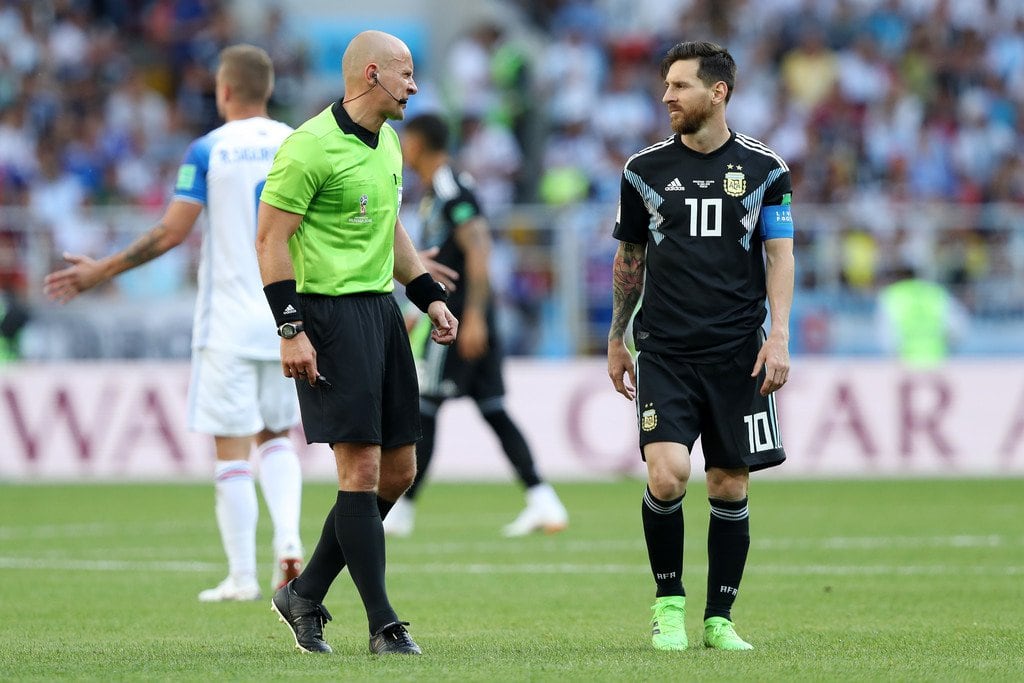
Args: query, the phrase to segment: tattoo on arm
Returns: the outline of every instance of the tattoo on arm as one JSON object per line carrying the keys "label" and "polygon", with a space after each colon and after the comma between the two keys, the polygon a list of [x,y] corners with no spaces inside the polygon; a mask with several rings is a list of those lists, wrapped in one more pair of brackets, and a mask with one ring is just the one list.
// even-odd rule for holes
{"label": "tattoo on arm", "polygon": [[612,319],[609,335],[609,341],[622,338],[642,293],[643,287],[645,263],[645,246],[621,242],[615,255],[613,269],[613,302]]}
{"label": "tattoo on arm", "polygon": [[147,262],[163,254],[166,250],[160,244],[167,231],[166,227],[160,223],[134,241],[124,252],[123,258],[132,268]]}

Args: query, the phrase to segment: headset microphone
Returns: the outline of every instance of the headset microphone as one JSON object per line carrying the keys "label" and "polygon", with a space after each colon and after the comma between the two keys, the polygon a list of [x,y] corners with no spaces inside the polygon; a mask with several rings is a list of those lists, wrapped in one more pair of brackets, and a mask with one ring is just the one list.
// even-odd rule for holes
{"label": "headset microphone", "polygon": [[400,104],[404,105],[408,103],[408,98],[400,99],[396,97],[380,82],[378,77],[377,72],[373,72],[373,77],[375,84],[380,86],[384,91],[387,94],[395,101]]}

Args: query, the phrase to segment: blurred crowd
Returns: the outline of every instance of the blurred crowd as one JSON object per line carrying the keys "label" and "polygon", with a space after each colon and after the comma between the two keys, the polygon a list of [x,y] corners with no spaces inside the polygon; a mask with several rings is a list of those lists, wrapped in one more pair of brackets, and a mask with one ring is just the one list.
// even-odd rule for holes
{"label": "blurred crowd", "polygon": [[[551,310],[551,298],[573,294],[558,287],[559,230],[576,230],[584,246],[581,302],[598,341],[610,298],[606,272],[615,245],[609,237],[623,164],[631,153],[668,134],[658,63],[665,50],[678,40],[709,39],[729,47],[740,69],[727,117],[734,128],[764,141],[787,160],[793,173],[801,300],[856,307],[874,295],[892,273],[909,266],[953,288],[973,314],[1024,315],[1024,238],[1018,209],[1024,201],[1024,2],[1007,0],[506,0],[519,22],[474,22],[444,49],[444,57],[416,70],[421,90],[449,115],[459,144],[455,159],[472,174],[498,231],[496,271],[518,323],[540,325],[565,313]],[[0,0],[0,207],[22,207],[46,232],[53,260],[63,251],[109,253],[111,237],[93,218],[97,206],[161,207],[187,142],[218,124],[212,92],[212,67],[222,46],[243,40],[266,47],[278,73],[272,114],[295,125],[323,105],[320,92],[306,86],[311,76],[309,50],[282,10],[264,2],[257,30],[243,31],[233,23],[229,3],[216,0]],[[0,289],[21,293],[30,285],[18,257],[27,233],[0,221]],[[549,210],[521,220],[510,205],[537,204]],[[545,342],[531,337],[513,351],[532,352]]]}
{"label": "blurred crowd", "polygon": [[[52,255],[66,251],[98,255],[110,251],[110,234],[94,217],[93,207],[135,207],[154,210],[163,206],[188,142],[219,124],[213,89],[213,73],[220,49],[242,39],[265,47],[275,60],[277,84],[272,105],[275,114],[287,120],[303,115],[300,93],[307,70],[304,46],[286,34],[281,12],[269,11],[258,34],[241,37],[223,3],[199,0],[0,0],[0,206],[22,208],[46,233]],[[32,236],[0,221],[0,286],[11,292],[30,286],[16,256]],[[23,220],[23,214],[8,212],[5,221]]]}
{"label": "blurred crowd", "polygon": [[[795,179],[794,195],[803,203],[837,203],[885,197],[890,201],[1017,202],[1024,200],[1024,120],[1024,4],[1017,0],[554,0],[518,3],[549,37],[542,54],[534,56],[535,84],[547,126],[543,142],[543,174],[569,166],[583,174],[578,189],[599,200],[614,200],[623,159],[644,143],[666,135],[657,62],[670,45],[682,39],[709,39],[727,46],[738,61],[739,73],[728,116],[733,127],[767,143],[789,161]],[[466,38],[493,56],[491,74],[501,74],[502,44],[485,31]],[[505,84],[493,76],[490,86],[500,92]],[[496,119],[516,117],[515,106]],[[499,107],[510,98],[495,97]]]}
{"label": "blurred crowd", "polygon": [[[823,316],[850,312],[868,314],[880,289],[908,267],[951,288],[973,314],[1020,318],[1024,313],[1024,231],[1021,226],[1024,191],[1024,3],[1014,0],[552,0],[516,3],[544,40],[532,45],[495,24],[481,23],[452,46],[443,74],[453,113],[465,135],[461,163],[476,175],[488,202],[538,201],[561,208],[586,199],[615,206],[622,166],[631,153],[668,134],[658,62],[669,46],[683,39],[713,40],[729,47],[740,69],[727,117],[734,128],[764,141],[786,159],[792,169],[798,226],[799,304],[805,307],[812,329]],[[588,297],[597,328],[607,315],[600,303],[611,297],[607,282],[588,280]],[[589,241],[599,270],[611,261],[605,239]],[[828,350],[820,334],[807,335],[817,340],[802,350]],[[532,97],[523,98],[523,82],[530,82]]]}

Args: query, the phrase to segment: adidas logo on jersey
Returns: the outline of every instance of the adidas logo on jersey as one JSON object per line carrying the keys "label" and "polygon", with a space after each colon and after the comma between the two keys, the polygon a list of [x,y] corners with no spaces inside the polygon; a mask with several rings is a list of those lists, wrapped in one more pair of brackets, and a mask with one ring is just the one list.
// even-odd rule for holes
{"label": "adidas logo on jersey", "polygon": [[685,187],[676,176],[669,184],[664,187],[665,191],[685,191]]}
{"label": "adidas logo on jersey", "polygon": [[283,314],[294,314],[298,311],[294,308],[292,304],[288,304],[285,309],[284,308]]}

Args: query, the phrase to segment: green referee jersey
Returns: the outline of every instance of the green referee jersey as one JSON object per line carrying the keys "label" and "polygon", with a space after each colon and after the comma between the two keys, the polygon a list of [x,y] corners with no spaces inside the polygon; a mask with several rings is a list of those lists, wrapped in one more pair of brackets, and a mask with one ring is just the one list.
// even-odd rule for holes
{"label": "green referee jersey", "polygon": [[303,215],[302,221],[289,243],[298,292],[333,296],[360,293],[380,293],[393,291],[394,231],[401,202],[402,184],[402,157],[398,135],[386,122],[376,135],[354,123],[338,101],[296,129],[280,146],[260,197],[262,201],[284,211]]}

